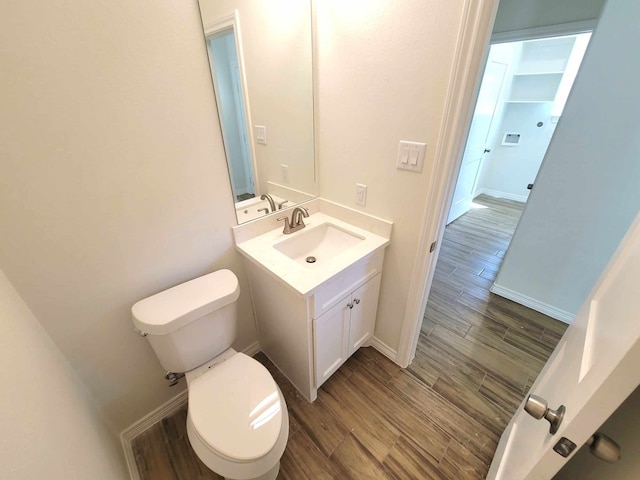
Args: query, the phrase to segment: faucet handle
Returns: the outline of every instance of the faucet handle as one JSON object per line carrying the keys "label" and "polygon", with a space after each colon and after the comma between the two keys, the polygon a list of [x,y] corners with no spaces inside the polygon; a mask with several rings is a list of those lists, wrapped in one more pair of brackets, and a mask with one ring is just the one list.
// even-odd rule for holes
{"label": "faucet handle", "polygon": [[288,217],[284,216],[286,217],[281,217],[277,218],[277,221],[281,221],[284,220],[285,224],[283,231],[284,234],[288,234],[291,233],[291,225]]}

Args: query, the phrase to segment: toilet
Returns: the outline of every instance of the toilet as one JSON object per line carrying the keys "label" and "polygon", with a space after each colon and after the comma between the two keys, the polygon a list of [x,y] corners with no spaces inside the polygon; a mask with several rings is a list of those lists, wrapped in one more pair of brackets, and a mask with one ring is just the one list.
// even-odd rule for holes
{"label": "toilet", "polygon": [[289,420],[285,401],[279,388],[266,368],[254,359],[231,348],[236,332],[236,302],[240,294],[237,277],[230,270],[221,270],[184,283],[140,301],[132,307],[132,318],[136,329],[145,334],[161,364],[168,372],[185,373],[188,389],[187,434],[193,450],[207,467],[228,479],[247,480],[274,480],[278,475],[281,457],[285,449],[288,437]]}

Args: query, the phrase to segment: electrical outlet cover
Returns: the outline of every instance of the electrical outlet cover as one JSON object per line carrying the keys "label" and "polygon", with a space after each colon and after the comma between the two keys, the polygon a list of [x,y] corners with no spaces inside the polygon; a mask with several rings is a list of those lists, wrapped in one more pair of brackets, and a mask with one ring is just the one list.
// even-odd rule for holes
{"label": "electrical outlet cover", "polygon": [[366,205],[367,189],[367,185],[356,183],[356,204],[359,205],[364,206]]}
{"label": "electrical outlet cover", "polygon": [[260,144],[265,145],[267,144],[266,133],[266,127],[264,126],[259,125],[255,125],[254,128],[255,129],[256,143]]}

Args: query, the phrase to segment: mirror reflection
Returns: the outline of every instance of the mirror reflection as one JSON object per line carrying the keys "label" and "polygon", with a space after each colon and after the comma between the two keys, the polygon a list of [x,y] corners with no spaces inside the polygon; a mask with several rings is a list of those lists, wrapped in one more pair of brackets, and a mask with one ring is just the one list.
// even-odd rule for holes
{"label": "mirror reflection", "polygon": [[227,161],[238,222],[242,223],[274,212],[312,198],[316,192],[314,153],[311,0],[272,0],[265,2],[250,0],[199,0]]}

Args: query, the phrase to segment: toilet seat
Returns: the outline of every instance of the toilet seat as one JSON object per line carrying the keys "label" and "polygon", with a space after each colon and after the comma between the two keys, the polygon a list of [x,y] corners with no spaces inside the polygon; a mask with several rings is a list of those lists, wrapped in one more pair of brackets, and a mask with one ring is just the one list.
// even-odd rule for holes
{"label": "toilet seat", "polygon": [[266,368],[255,360],[242,353],[238,353],[196,378],[190,383],[188,393],[189,401],[188,416],[194,432],[203,443],[221,457],[236,463],[250,462],[263,457],[273,450],[281,435],[283,415],[286,419],[286,406],[277,385]]}

